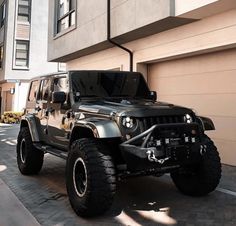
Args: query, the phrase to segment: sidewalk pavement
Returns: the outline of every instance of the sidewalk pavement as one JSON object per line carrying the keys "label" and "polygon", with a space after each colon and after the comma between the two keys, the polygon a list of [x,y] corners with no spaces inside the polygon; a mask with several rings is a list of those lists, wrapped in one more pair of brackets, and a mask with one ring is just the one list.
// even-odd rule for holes
{"label": "sidewalk pavement", "polygon": [[0,204],[0,225],[3,226],[17,225],[18,226],[40,226],[40,225],[27,209],[24,206],[12,192],[4,182],[0,179],[0,195],[1,199]]}

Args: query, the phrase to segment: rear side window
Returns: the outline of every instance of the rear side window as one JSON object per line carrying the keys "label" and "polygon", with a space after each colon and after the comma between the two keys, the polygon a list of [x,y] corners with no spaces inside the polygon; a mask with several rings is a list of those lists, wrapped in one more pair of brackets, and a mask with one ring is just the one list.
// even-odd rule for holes
{"label": "rear side window", "polygon": [[28,98],[28,101],[35,101],[36,99],[37,94],[39,85],[39,81],[37,79],[36,81],[32,81],[30,86],[30,90]]}
{"label": "rear side window", "polygon": [[69,88],[68,78],[66,77],[58,77],[60,78],[55,78],[53,82],[53,91],[56,92],[63,92],[67,93]]}
{"label": "rear side window", "polygon": [[48,99],[48,97],[50,93],[50,81],[49,79],[45,79],[41,81],[40,87],[40,91],[38,96],[38,100],[43,100],[47,101]]}

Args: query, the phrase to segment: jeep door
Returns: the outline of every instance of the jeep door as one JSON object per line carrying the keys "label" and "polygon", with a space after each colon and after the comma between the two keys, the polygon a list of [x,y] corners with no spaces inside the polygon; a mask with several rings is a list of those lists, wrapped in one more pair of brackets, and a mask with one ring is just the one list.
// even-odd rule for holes
{"label": "jeep door", "polygon": [[37,97],[35,109],[37,112],[37,117],[39,121],[40,127],[40,133],[44,142],[47,143],[48,135],[48,130],[47,126],[48,116],[47,108],[48,102],[50,95],[50,87],[51,81],[50,83],[50,78],[46,77],[47,78],[42,78],[40,82],[40,86],[39,91]]}
{"label": "jeep door", "polygon": [[[68,78],[67,74],[64,74],[59,76],[55,76],[52,78],[51,93],[52,94],[49,102],[48,103],[48,110],[49,114],[48,119],[48,134],[50,142],[50,144],[61,149],[66,150],[67,150],[69,142],[70,122],[71,117],[70,114],[69,88],[69,86]],[[66,94],[66,98],[65,102],[61,103],[55,102],[57,103],[53,103],[52,96],[54,92],[63,92]]]}
{"label": "jeep door", "polygon": [[32,114],[36,114],[37,116],[38,112],[36,108],[36,100],[39,90],[39,86],[40,82],[39,79],[37,79],[32,81],[31,81],[26,104],[26,113]]}

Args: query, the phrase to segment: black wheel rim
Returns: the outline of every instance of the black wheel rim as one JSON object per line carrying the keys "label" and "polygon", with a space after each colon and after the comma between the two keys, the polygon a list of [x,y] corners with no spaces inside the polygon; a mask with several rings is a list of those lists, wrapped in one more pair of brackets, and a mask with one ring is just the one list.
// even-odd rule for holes
{"label": "black wheel rim", "polygon": [[26,155],[26,150],[25,139],[22,139],[21,143],[20,144],[20,158],[22,163],[25,163]]}
{"label": "black wheel rim", "polygon": [[78,158],[75,162],[75,163],[73,167],[73,181],[74,187],[76,192],[79,197],[83,197],[86,192],[87,188],[87,172],[85,164],[82,158]]}

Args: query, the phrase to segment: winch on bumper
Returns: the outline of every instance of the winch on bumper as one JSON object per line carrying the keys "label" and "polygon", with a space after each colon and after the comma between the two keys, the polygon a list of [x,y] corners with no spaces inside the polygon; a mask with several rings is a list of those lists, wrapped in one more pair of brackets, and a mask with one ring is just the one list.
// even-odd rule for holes
{"label": "winch on bumper", "polygon": [[130,171],[149,170],[157,168],[168,167],[179,165],[184,165],[188,164],[197,163],[206,150],[206,146],[201,138],[203,133],[197,123],[177,123],[173,124],[159,124],[154,125],[149,129],[125,142],[120,144],[120,148],[127,165],[127,169]]}

